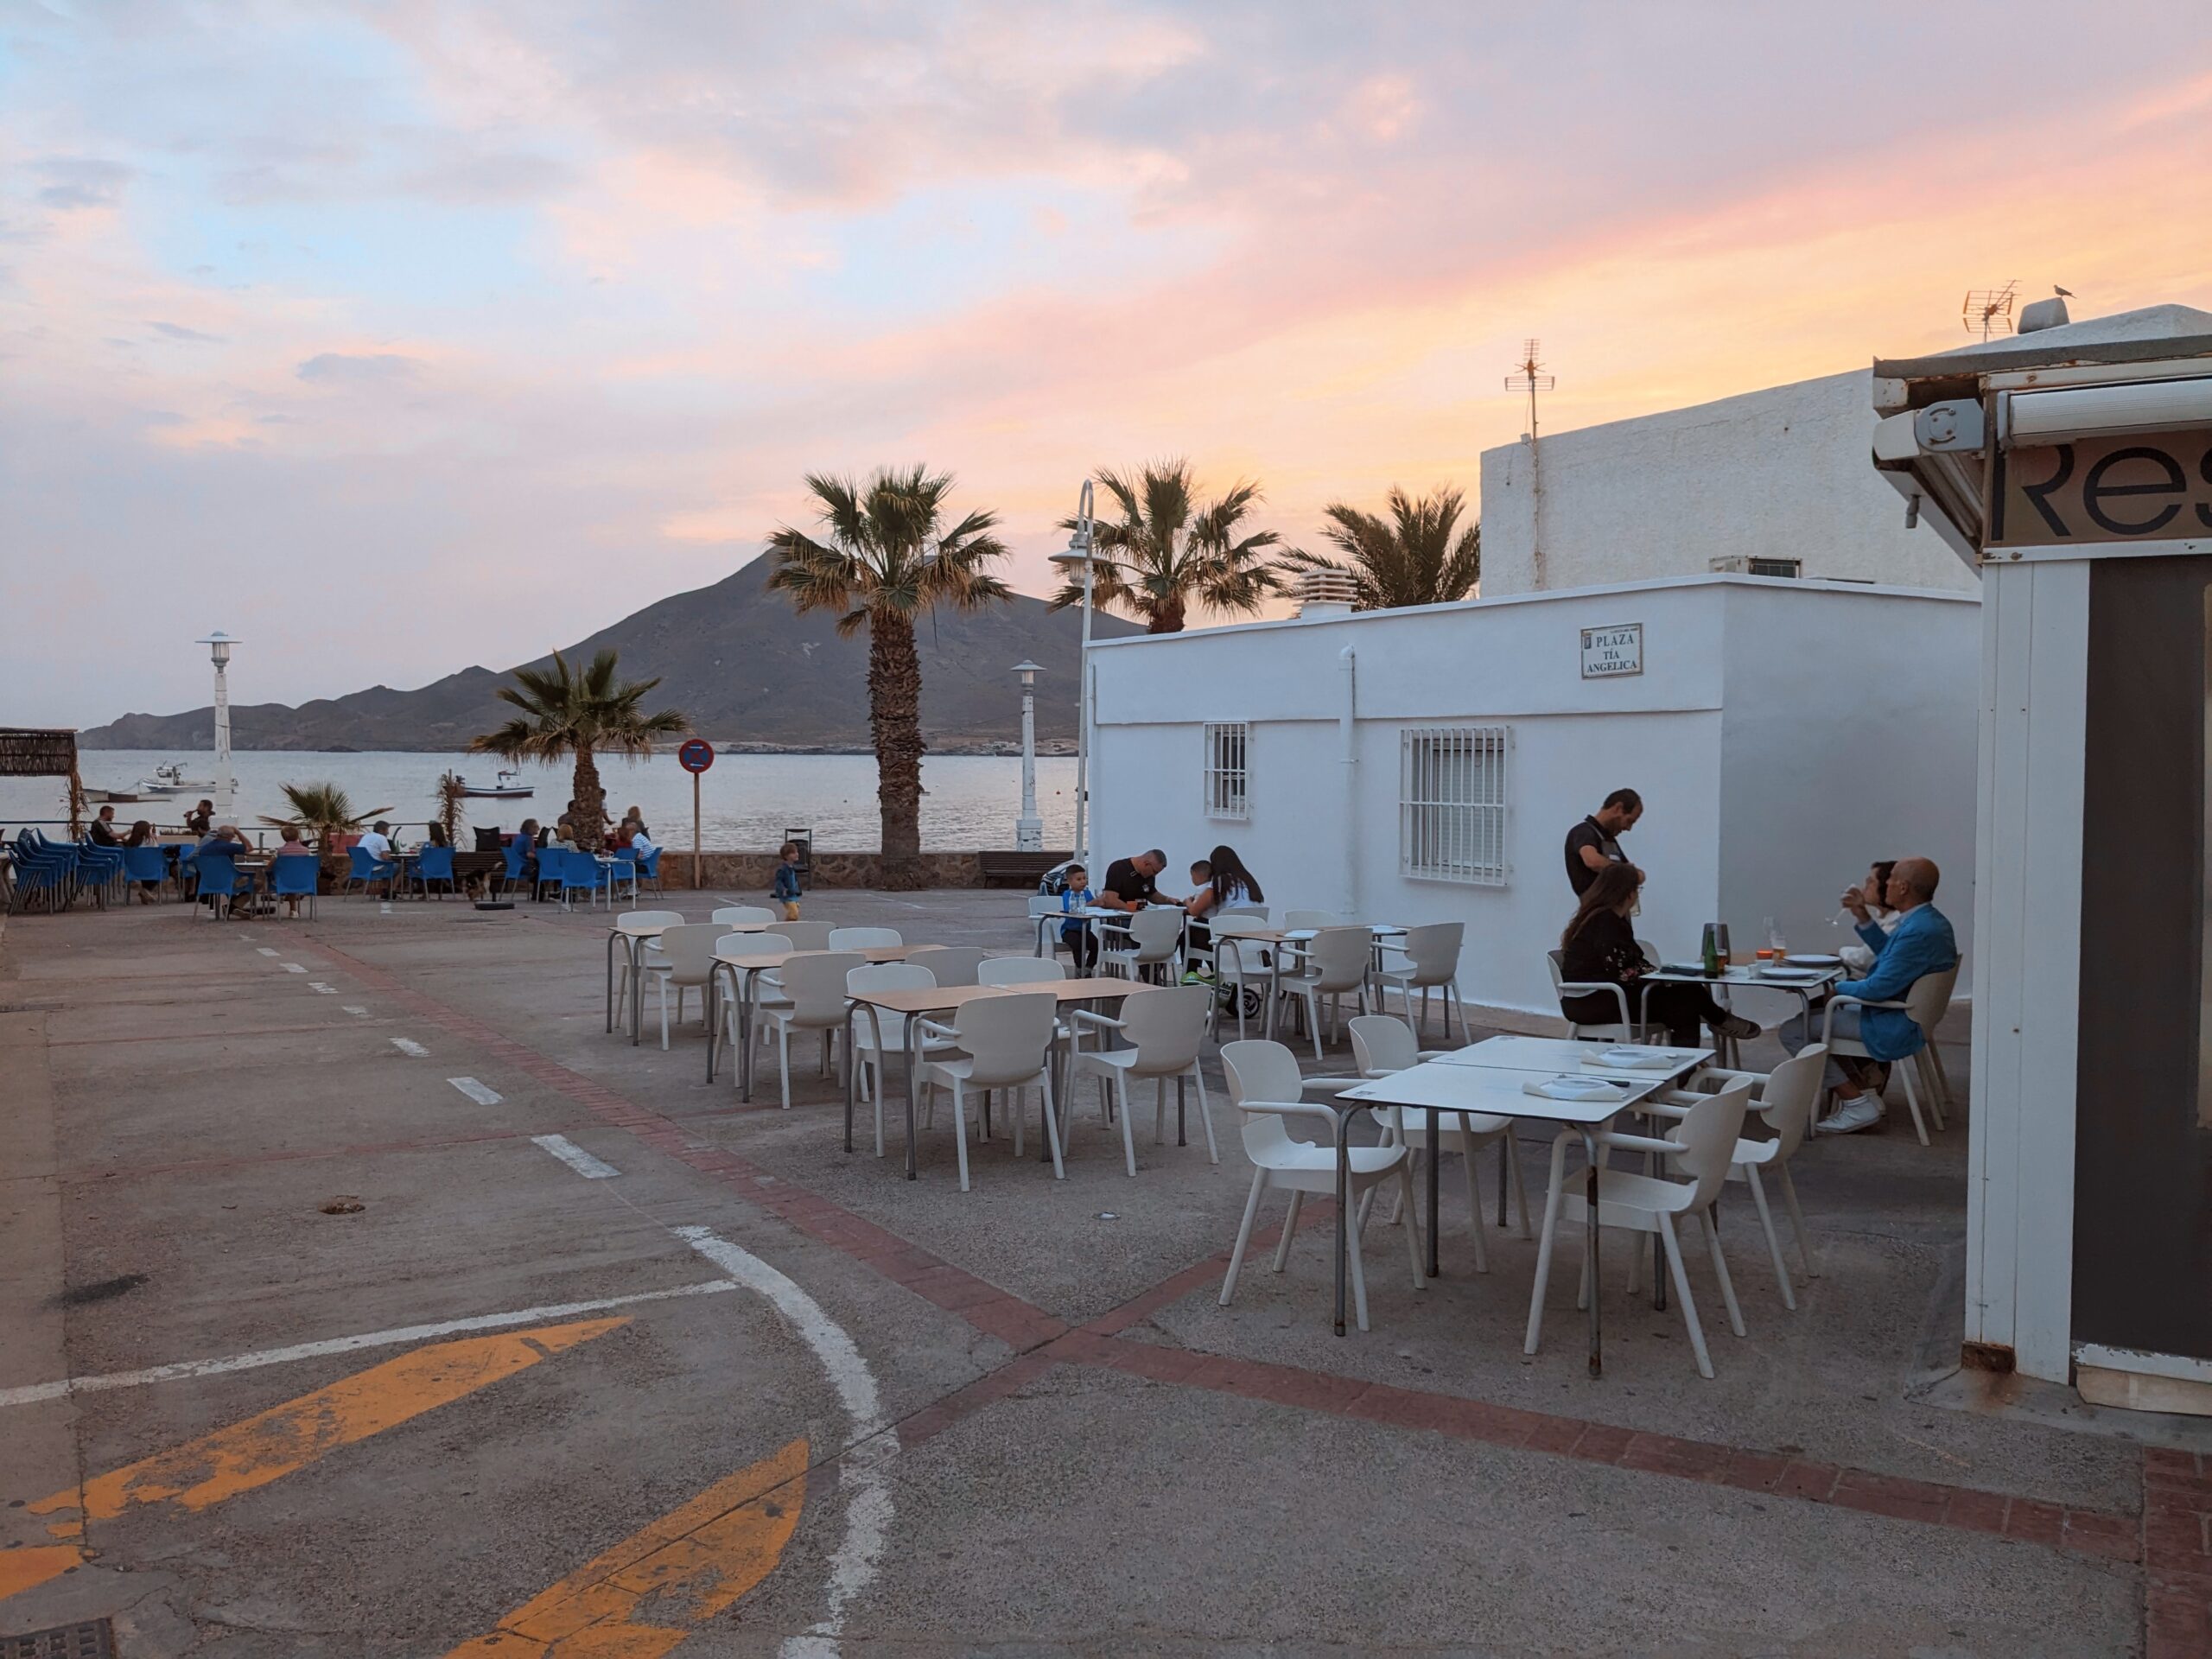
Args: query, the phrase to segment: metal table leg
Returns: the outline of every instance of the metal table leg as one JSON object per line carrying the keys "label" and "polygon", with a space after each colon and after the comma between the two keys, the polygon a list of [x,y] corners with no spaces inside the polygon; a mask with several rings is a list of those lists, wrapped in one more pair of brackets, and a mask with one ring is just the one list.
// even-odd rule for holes
{"label": "metal table leg", "polygon": [[753,994],[756,976],[752,969],[737,972],[739,1031],[739,1087],[741,1101],[749,1103],[753,1072]]}
{"label": "metal table leg", "polygon": [[1595,1126],[1579,1126],[1587,1158],[1586,1181],[1586,1247],[1588,1255],[1591,1289],[1588,1310],[1588,1373],[1593,1378],[1602,1376],[1602,1357],[1600,1307],[1604,1280],[1599,1261],[1599,1153]]}
{"label": "metal table leg", "polygon": [[609,930],[605,952],[606,980],[605,990],[606,995],[605,1033],[611,1033],[613,1029],[613,951],[619,936],[615,930]]}
{"label": "metal table leg", "polygon": [[908,1013],[905,1017],[902,1041],[906,1096],[906,1179],[918,1180],[918,1162],[916,1136],[918,1078],[916,1034],[921,1015]]}
{"label": "metal table leg", "polygon": [[643,939],[641,936],[625,936],[628,940],[631,1041],[633,1047],[639,1045],[642,1005],[641,984]]}
{"label": "metal table leg", "polygon": [[708,980],[702,991],[707,1005],[708,1033],[706,1082],[710,1084],[714,1079],[721,1026],[720,982],[722,967],[717,963],[710,969]]}
{"label": "metal table leg", "polygon": [[[1440,1275],[1438,1232],[1439,1229],[1440,1128],[1441,1116],[1438,1108],[1432,1106],[1426,1109],[1430,1151],[1426,1183],[1426,1193],[1428,1231],[1427,1273],[1428,1277],[1434,1278]],[[1401,1108],[1401,1120],[1404,1117],[1405,1109]]]}
{"label": "metal table leg", "polygon": [[1336,1199],[1338,1209],[1334,1235],[1334,1333],[1342,1338],[1345,1333],[1345,1302],[1347,1268],[1347,1228],[1354,1223],[1350,1203],[1349,1179],[1350,1168],[1348,1134],[1350,1114],[1342,1115],[1337,1127]]}

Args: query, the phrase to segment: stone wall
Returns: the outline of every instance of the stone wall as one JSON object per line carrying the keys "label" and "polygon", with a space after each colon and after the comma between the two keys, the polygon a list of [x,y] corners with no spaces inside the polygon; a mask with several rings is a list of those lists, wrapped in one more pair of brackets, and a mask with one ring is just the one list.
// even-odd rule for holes
{"label": "stone wall", "polygon": [[[766,895],[779,859],[773,852],[741,853],[706,851],[701,856],[702,888],[747,895]],[[804,880],[806,888],[869,888],[880,886],[877,853],[817,851],[812,855],[811,872]],[[927,878],[923,885],[933,888],[978,888],[983,885],[982,857],[978,852],[925,851],[920,856]],[[692,861],[690,852],[671,845],[664,849],[661,868],[665,888],[690,887]]]}

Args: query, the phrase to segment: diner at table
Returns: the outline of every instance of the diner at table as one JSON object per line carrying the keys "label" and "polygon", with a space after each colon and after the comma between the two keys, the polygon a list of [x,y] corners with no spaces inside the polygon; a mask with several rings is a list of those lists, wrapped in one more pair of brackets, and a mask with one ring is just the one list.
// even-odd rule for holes
{"label": "diner at table", "polygon": [[[1637,987],[1641,991],[1641,1020],[1665,1026],[1676,1046],[1693,1046],[1702,1024],[1721,1037],[1739,1041],[1759,1036],[1761,1027],[1720,1005],[1707,984],[1681,982],[1640,983],[1652,972],[1630,922],[1643,882],[1642,871],[1624,861],[1609,863],[1593,874],[1560,938],[1560,978],[1567,985]],[[1610,1026],[1619,1020],[1620,1000],[1594,988],[1560,995],[1561,1012],[1577,1026]]]}

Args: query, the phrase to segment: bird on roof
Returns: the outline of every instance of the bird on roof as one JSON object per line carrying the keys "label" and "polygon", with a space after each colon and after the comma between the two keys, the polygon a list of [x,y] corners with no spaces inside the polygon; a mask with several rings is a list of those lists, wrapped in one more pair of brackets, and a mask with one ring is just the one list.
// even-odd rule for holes
{"label": "bird on roof", "polygon": [[2054,285],[2054,292],[2058,297],[2068,298],[2073,297],[2071,291],[2065,289],[2062,286]]}

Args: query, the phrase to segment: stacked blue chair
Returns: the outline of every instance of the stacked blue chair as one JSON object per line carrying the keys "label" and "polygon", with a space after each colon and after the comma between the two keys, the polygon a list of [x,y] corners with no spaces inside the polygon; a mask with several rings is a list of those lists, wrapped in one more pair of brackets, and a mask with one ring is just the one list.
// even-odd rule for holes
{"label": "stacked blue chair", "polygon": [[124,863],[120,848],[103,848],[87,839],[77,845],[77,877],[81,888],[92,892],[97,902],[104,908],[109,894],[118,892],[124,875]]}
{"label": "stacked blue chair", "polygon": [[448,892],[456,892],[454,872],[454,850],[450,847],[435,847],[425,846],[416,858],[416,872],[417,881],[426,896],[432,882],[442,881]]}
{"label": "stacked blue chair", "polygon": [[67,907],[73,899],[76,879],[75,849],[57,846],[27,829],[20,834],[11,850],[15,887],[10,903],[18,909],[28,909],[33,895],[42,895],[50,913]]}
{"label": "stacked blue chair", "polygon": [[211,914],[216,920],[225,918],[230,906],[224,901],[251,887],[238,873],[232,856],[212,850],[202,850],[195,860],[198,874],[197,898],[208,902]]}
{"label": "stacked blue chair", "polygon": [[318,856],[294,855],[275,857],[270,862],[269,891],[275,897],[305,897],[308,918],[314,920],[321,860]]}

